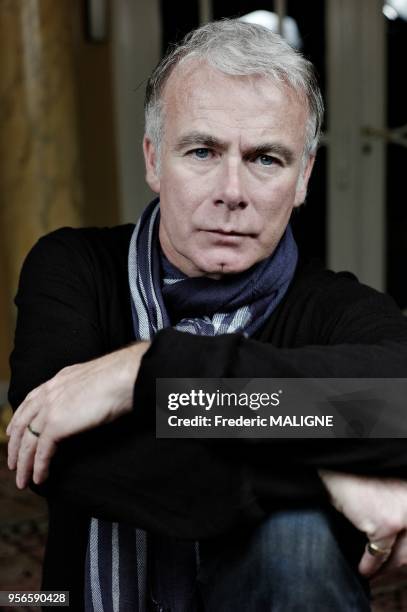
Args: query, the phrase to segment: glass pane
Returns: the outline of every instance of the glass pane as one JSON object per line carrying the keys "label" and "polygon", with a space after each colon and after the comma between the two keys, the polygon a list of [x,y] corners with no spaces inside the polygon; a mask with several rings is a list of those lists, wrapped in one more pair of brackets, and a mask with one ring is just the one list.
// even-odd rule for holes
{"label": "glass pane", "polygon": [[193,29],[199,26],[199,5],[198,0],[190,0],[187,2],[173,2],[169,0],[161,0],[161,21],[162,43],[162,53],[164,54],[170,44],[177,42],[185,35]]}
{"label": "glass pane", "polygon": [[[396,300],[401,308],[407,308],[407,286],[405,270],[407,263],[407,211],[405,189],[405,180],[407,165],[407,148],[394,144],[389,144],[387,148],[387,180],[386,193],[387,249],[387,290]],[[388,127],[392,129],[407,124],[407,93],[404,84],[405,74],[403,69],[404,60],[407,56],[407,2],[405,2],[406,8],[404,14],[386,13],[394,18],[385,17],[387,21],[388,93]]]}
{"label": "glass pane", "polygon": [[[292,221],[295,234],[299,246],[310,254],[326,262],[326,199],[327,183],[326,160],[327,155],[326,147],[322,146],[319,151],[309,185],[308,196],[304,206],[294,212]],[[325,97],[325,2],[321,0],[314,1],[310,3],[299,0],[287,0],[287,14],[297,22],[302,41],[302,52],[316,67],[323,96]]]}

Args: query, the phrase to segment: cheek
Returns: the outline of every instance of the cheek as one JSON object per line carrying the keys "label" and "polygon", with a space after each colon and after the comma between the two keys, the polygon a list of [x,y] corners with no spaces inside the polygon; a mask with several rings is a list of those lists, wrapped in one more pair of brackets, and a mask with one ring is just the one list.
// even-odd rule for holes
{"label": "cheek", "polygon": [[173,230],[177,232],[197,223],[201,215],[201,205],[205,200],[204,196],[194,188],[194,185],[189,182],[181,180],[173,180],[166,184],[165,188],[161,190],[160,196],[161,200],[161,210],[163,218],[165,218],[167,226],[171,226]]}
{"label": "cheek", "polygon": [[264,245],[277,241],[280,239],[289,221],[294,205],[295,189],[295,185],[291,185],[290,189],[284,188],[280,189],[276,188],[268,199],[263,199],[262,204],[258,209],[261,224],[263,229],[260,235],[260,242]]}
{"label": "cheek", "polygon": [[263,180],[257,180],[248,185],[248,192],[252,197],[258,208],[262,210],[268,209],[274,213],[278,213],[282,210],[292,207],[295,199],[297,183],[297,174],[291,171],[288,176],[280,174],[269,177]]}
{"label": "cheek", "polygon": [[194,212],[192,204],[190,190],[179,188],[175,185],[170,189],[172,190],[161,193],[161,216],[163,224],[167,231],[168,235],[177,240],[186,240],[190,231],[191,226],[193,223],[193,216]]}
{"label": "cheek", "polygon": [[173,208],[176,213],[181,210],[185,209],[193,198],[198,186],[188,177],[185,177],[183,173],[178,169],[172,171],[162,178],[161,185],[161,201],[165,200]]}
{"label": "cheek", "polygon": [[296,175],[290,177],[290,180],[287,180],[275,185],[274,194],[275,205],[283,208],[290,207],[293,205],[295,197],[297,183],[297,179]]}
{"label": "cheek", "polygon": [[256,208],[266,228],[269,225],[277,225],[289,217],[294,206],[295,188],[293,187],[289,190],[275,187],[276,188],[263,194],[261,198],[258,199]]}
{"label": "cheek", "polygon": [[204,173],[202,168],[191,168],[184,160],[178,160],[168,165],[166,174],[163,178],[169,192],[174,194],[180,199],[182,203],[187,203],[193,199],[202,201],[207,198],[213,188],[213,183],[214,179],[212,173]]}

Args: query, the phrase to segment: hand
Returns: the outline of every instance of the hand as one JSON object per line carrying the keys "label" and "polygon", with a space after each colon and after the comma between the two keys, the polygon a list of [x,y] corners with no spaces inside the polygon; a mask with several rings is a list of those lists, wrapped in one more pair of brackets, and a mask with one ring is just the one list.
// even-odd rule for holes
{"label": "hand", "polygon": [[[16,485],[22,490],[33,476],[34,483],[39,484],[47,478],[50,461],[56,450],[58,442],[62,439],[111,421],[131,410],[134,386],[138,373],[142,356],[150,346],[150,342],[140,342],[131,346],[86,363],[78,364],[64,368],[55,376],[29,393],[16,411],[8,426],[6,432],[10,437],[8,445],[8,467],[12,470],[16,469]],[[27,429],[29,424],[34,432],[40,432],[39,438]]]}
{"label": "hand", "polygon": [[367,576],[371,576],[379,570],[386,571],[402,567],[407,564],[407,537],[406,533],[407,523],[407,481],[391,478],[378,478],[354,475],[320,470],[319,474],[330,494],[332,503],[337,510],[344,514],[355,527],[366,534],[368,540],[382,549],[390,549],[389,554],[374,556],[366,549],[359,564],[360,573]]}

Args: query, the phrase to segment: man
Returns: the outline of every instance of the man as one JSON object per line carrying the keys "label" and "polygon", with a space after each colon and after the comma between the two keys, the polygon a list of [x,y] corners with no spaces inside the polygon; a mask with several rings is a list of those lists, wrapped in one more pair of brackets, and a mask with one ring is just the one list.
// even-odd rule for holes
{"label": "man", "polygon": [[334,274],[300,258],[288,224],[292,210],[303,202],[314,161],[322,117],[322,103],[311,65],[277,36],[260,27],[233,20],[213,23],[195,31],[160,63],[147,86],[145,151],[147,183],[161,198],[148,206],[138,225],[102,230],[60,230],[39,241],[23,267],[17,301],[19,312],[9,400],[17,410],[9,426],[9,467],[16,470],[17,487],[24,488],[32,479],[49,503],[51,521],[42,588],[70,590],[73,609],[99,610],[196,610],[369,610],[366,578],[385,564],[389,568],[406,563],[407,489],[405,482],[407,455],[404,441],[384,440],[238,442],[154,439],[154,385],[159,377],[405,377],[407,370],[407,324],[390,299],[358,283],[351,274]]}

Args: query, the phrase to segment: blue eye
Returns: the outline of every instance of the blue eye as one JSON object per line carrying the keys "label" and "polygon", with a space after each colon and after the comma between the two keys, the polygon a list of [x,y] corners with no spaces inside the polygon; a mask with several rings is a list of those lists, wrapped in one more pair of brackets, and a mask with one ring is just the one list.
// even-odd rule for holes
{"label": "blue eye", "polygon": [[260,155],[258,159],[259,159],[261,165],[267,166],[271,166],[274,162],[275,161],[274,158],[268,155]]}
{"label": "blue eye", "polygon": [[209,149],[207,148],[198,148],[193,151],[194,155],[199,159],[207,159],[209,156]]}

